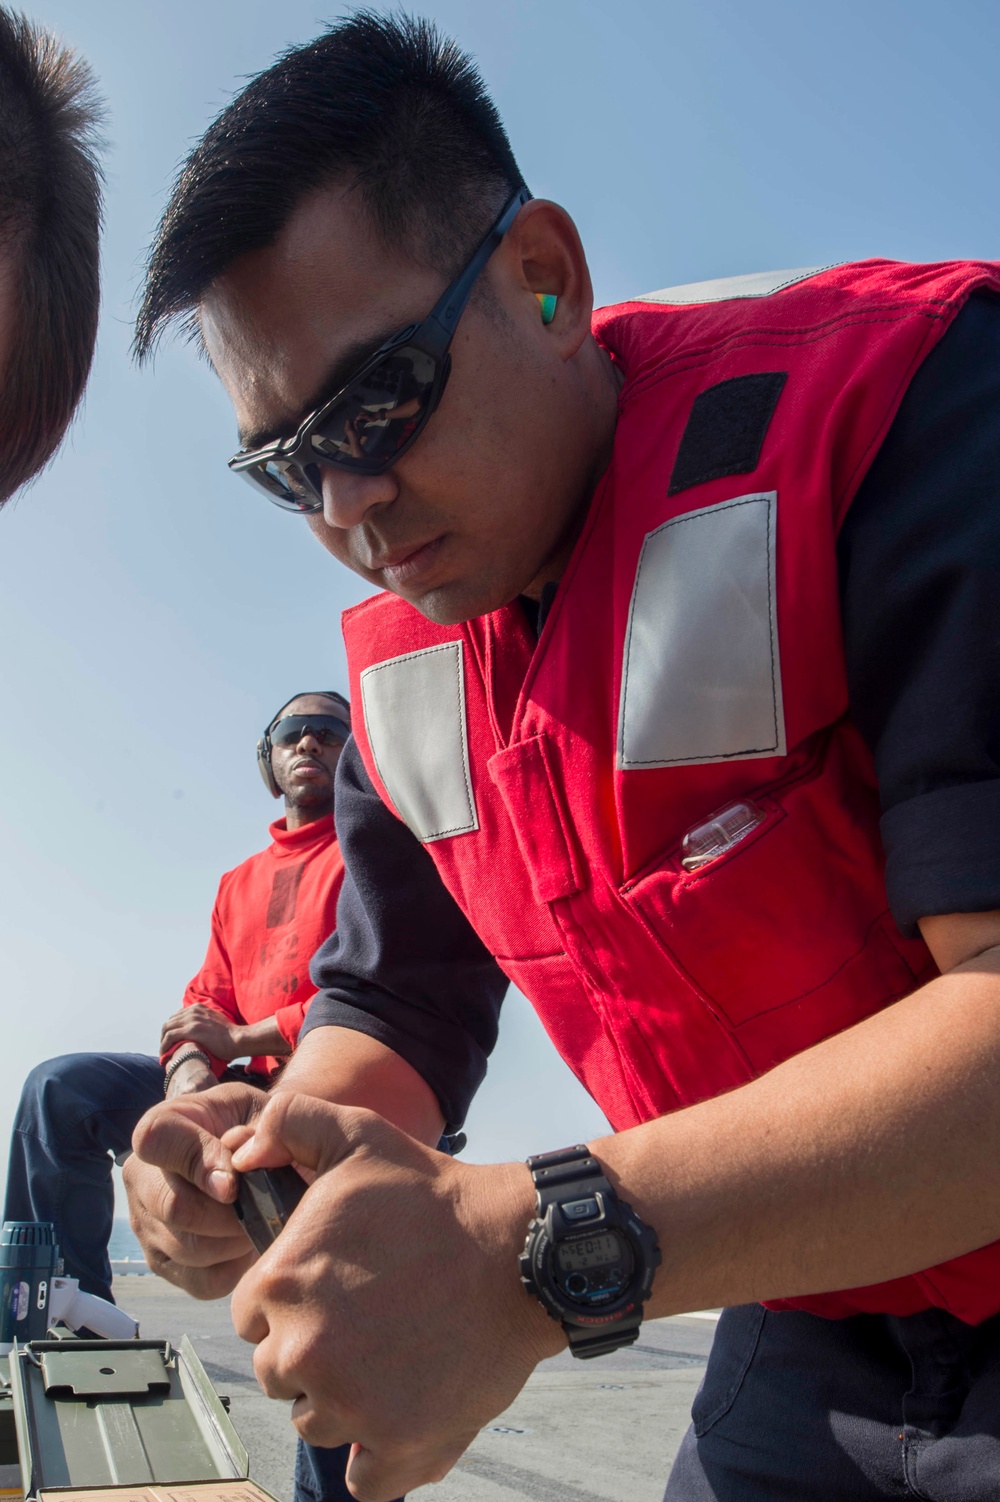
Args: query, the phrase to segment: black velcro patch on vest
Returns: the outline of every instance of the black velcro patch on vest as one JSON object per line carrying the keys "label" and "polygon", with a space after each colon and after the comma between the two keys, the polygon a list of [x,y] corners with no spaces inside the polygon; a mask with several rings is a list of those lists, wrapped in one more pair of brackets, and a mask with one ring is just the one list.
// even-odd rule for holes
{"label": "black velcro patch on vest", "polygon": [[669,482],[668,496],[699,484],[728,475],[752,472],[757,466],[764,439],[788,374],[779,371],[753,374],[728,379],[701,392],[694,401]]}

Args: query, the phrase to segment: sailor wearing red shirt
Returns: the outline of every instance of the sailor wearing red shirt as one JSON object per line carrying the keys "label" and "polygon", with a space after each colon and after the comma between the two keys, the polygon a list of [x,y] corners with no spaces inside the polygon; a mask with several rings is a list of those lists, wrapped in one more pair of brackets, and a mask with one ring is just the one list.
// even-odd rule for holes
{"label": "sailor wearing red shirt", "polygon": [[[291,1400],[298,1432],[316,1442],[352,1441],[351,1486],[368,1502],[440,1477],[546,1356],[566,1346],[586,1357],[635,1341],[641,1316],[730,1304],[668,1495],[677,1501],[915,1497],[968,1502],[1000,1492],[1000,788],[996,681],[1000,675],[1000,269],[980,262],[918,267],[876,261],[665,290],[597,314],[576,227],[556,204],[530,201],[501,125],[468,61],[418,23],[360,13],[256,79],[207,134],[180,179],[153,255],[140,341],[192,308],[239,419],[243,450],[231,463],[382,594],[351,611],[345,627],[358,713],[337,786],[346,873],[335,936],[313,965],[320,988],[297,1052],[263,1112],[239,1085],[149,1114],[125,1174],[138,1235],[184,1286],[207,1298],[234,1288],[233,1315],[268,1394]],[[523,1165],[463,1166],[430,1151],[443,1122],[459,1123],[485,1067],[507,976],[520,985],[618,1133]],[[283,1237],[251,1266],[231,1208],[237,1168],[292,1162],[318,1170]]]}
{"label": "sailor wearing red shirt", "polygon": [[[274,798],[284,797],[285,815],[270,826],[271,844],[222,877],[212,915],[210,941],[204,964],[185,992],[183,1007],[162,1026],[160,1060],[140,1055],[73,1054],[47,1061],[28,1075],[12,1132],[4,1219],[53,1221],[68,1273],[87,1291],[112,1299],[108,1245],[113,1219],[112,1157],[126,1158],[137,1121],[159,1100],[184,1098],[213,1087],[220,1078],[265,1090],[293,1052],[314,988],[308,969],[312,953],[333,933],[344,870],[333,817],[334,774],[350,729],[350,705],[337,691],[297,694],[271,720],[258,743],[257,758],[263,780]],[[299,1441],[295,1475],[295,1502],[346,1502],[346,1448],[316,1448]],[[233,1062],[250,1056],[246,1067]]]}
{"label": "sailor wearing red shirt", "polygon": [[[31,1071],[23,1090],[12,1134],[4,1218],[54,1222],[67,1272],[98,1297],[111,1298],[111,1271],[107,1251],[113,1217],[112,1157],[127,1154],[136,1123],[155,1102],[208,1089],[222,1076],[265,1086],[293,1051],[309,1000],[315,991],[307,969],[312,954],[333,931],[343,868],[332,812],[335,768],[350,731],[350,706],[340,694],[298,694],[271,720],[257,749],[261,771],[272,795],[284,797],[286,815],[269,828],[273,843],[222,877],[212,919],[210,944],[203,967],[187,988],[183,1008],[163,1025],[160,1060],[141,1055],[72,1054],[47,1061]],[[249,1066],[234,1066],[233,1061],[250,1056]]]}
{"label": "sailor wearing red shirt", "polygon": [[[311,956],[335,929],[336,906],[344,872],[332,813],[332,775],[349,728],[349,706],[338,694],[301,694],[283,707],[264,733],[258,746],[258,762],[266,786],[275,798],[284,794],[287,815],[270,826],[271,845],[222,877],[213,911],[209,946],[203,966],[187,988],[182,1009],[165,1023],[161,1037],[161,1060],[174,1080],[178,1070],[186,1090],[208,1087],[206,1068],[218,1079],[232,1060],[250,1055],[249,1073],[271,1079],[295,1048],[309,1001],[316,990],[308,975]],[[187,1059],[203,1067],[184,1069]]]}

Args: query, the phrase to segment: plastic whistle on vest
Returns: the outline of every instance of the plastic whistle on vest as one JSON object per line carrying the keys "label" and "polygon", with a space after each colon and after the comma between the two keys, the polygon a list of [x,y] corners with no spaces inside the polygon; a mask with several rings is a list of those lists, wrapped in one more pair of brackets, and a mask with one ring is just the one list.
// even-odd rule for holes
{"label": "plastic whistle on vest", "polygon": [[[925,944],[897,929],[887,903],[877,781],[871,755],[850,717],[838,588],[837,531],[915,373],[976,287],[1000,291],[1000,264],[908,265],[878,260],[663,290],[596,313],[593,332],[623,376],[614,449],[539,638],[516,601],[476,620],[438,626],[396,595],[380,594],[344,614],[356,743],[377,793],[425,846],[443,881],[504,972],[528,997],[562,1056],[619,1131],[737,1087],[905,996],[937,973]],[[816,1314],[910,1313],[937,1304],[973,1324],[1000,1311],[1000,1242],[894,1283],[794,1300]]]}
{"label": "plastic whistle on vest", "polygon": [[85,1328],[101,1338],[116,1340],[137,1338],[139,1329],[137,1321],[112,1303],[80,1290],[78,1280],[58,1275],[59,1251],[53,1223],[5,1221],[0,1232],[0,1356],[10,1355],[15,1339],[20,1343],[43,1338],[49,1326],[60,1323],[75,1331]]}

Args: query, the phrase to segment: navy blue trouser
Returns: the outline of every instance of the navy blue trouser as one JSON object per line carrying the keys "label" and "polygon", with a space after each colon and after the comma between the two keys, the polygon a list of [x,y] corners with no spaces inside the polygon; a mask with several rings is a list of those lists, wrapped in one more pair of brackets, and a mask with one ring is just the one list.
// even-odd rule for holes
{"label": "navy blue trouser", "polygon": [[[4,1219],[50,1221],[55,1224],[67,1275],[77,1278],[84,1290],[110,1300],[112,1296],[108,1248],[113,1218],[112,1158],[130,1149],[132,1133],[142,1114],[163,1099],[164,1072],[157,1059],[141,1055],[71,1054],[38,1065],[25,1081],[12,1132]],[[299,1442],[295,1478],[295,1502],[352,1502],[344,1477],[349,1448],[321,1449]]]}
{"label": "navy blue trouser", "polygon": [[692,1426],[682,1442],[663,1502],[879,1502],[888,1498],[920,1498],[927,1502],[983,1502],[1000,1497],[1000,1315],[974,1328],[943,1311],[931,1310],[907,1317],[865,1315],[843,1320],[825,1320],[800,1312],[771,1312],[752,1304],[724,1312],[703,1382],[692,1407]]}

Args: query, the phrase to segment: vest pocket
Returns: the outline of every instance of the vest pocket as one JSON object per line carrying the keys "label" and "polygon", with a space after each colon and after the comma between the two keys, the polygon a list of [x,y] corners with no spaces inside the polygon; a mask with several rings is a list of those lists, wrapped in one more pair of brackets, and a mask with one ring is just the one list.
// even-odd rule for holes
{"label": "vest pocket", "polygon": [[494,754],[488,762],[489,773],[503,801],[528,872],[535,901],[541,905],[573,894],[581,889],[582,882],[574,832],[566,810],[557,772],[558,761],[547,736],[539,733]]}
{"label": "vest pocket", "polygon": [[929,962],[924,945],[901,937],[887,912],[874,793],[849,770],[843,746],[836,736],[817,775],[755,799],[767,816],[761,824],[723,856],[690,873],[682,868],[679,849],[669,852],[657,868],[623,894],[656,939],[686,973],[719,1018],[737,1029],[740,1044],[755,1069],[763,1069],[856,1021],[912,990]]}

